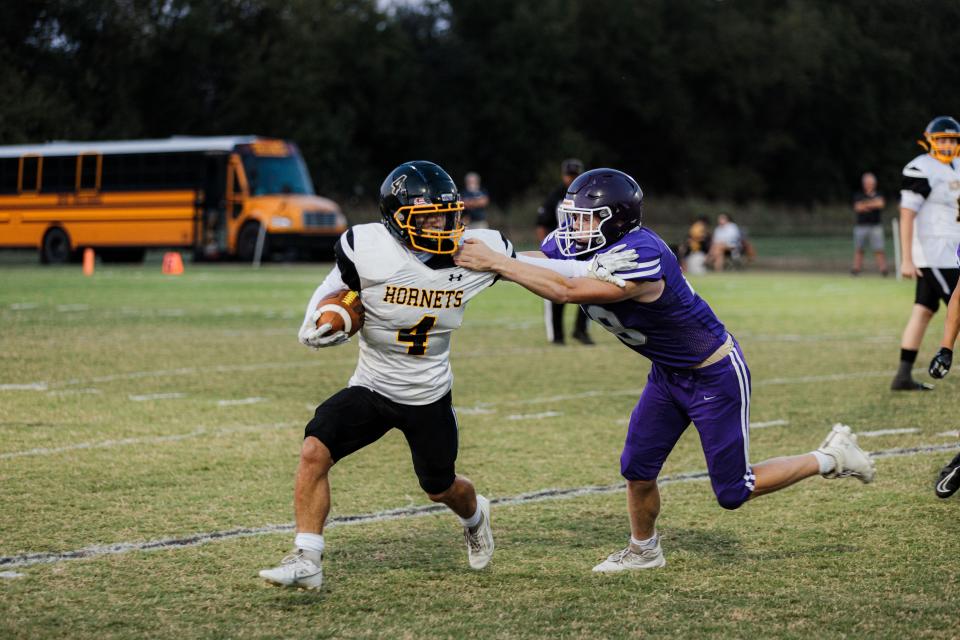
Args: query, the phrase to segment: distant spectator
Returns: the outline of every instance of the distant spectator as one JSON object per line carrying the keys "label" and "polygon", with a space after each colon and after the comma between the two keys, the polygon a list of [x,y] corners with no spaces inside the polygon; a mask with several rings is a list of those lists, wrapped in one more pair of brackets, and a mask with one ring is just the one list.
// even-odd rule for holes
{"label": "distant spectator", "polygon": [[723,271],[725,260],[729,256],[738,260],[743,250],[743,236],[739,227],[728,214],[722,213],[717,217],[717,225],[713,232],[708,258],[708,263],[717,271]]}
{"label": "distant spectator", "polygon": [[[547,235],[558,227],[557,208],[564,197],[568,187],[584,170],[583,162],[575,158],[568,158],[561,163],[561,175],[562,183],[553,190],[538,210],[536,222],[538,240],[542,244]],[[547,339],[556,345],[564,345],[563,318],[564,305],[545,299],[545,320]],[[572,335],[574,339],[586,345],[592,345],[593,341],[587,331],[588,318],[580,307],[576,307],[577,311],[574,330]]]}
{"label": "distant spectator", "polygon": [[884,247],[884,236],[881,215],[885,202],[883,194],[877,190],[877,179],[873,173],[866,172],[861,177],[862,189],[853,196],[853,209],[855,213],[854,240],[855,252],[853,266],[851,270],[853,276],[859,275],[863,267],[864,248],[868,241],[874,253],[877,266],[882,276],[888,276],[888,271]]}
{"label": "distant spectator", "polygon": [[709,250],[711,233],[710,232],[710,219],[706,216],[700,216],[691,224],[686,238],[679,248],[678,255],[686,271],[695,275],[705,272],[706,257]]}
{"label": "distant spectator", "polygon": [[489,204],[489,197],[486,191],[481,188],[481,180],[479,174],[475,172],[470,172],[465,175],[464,189],[461,195],[464,203],[464,225],[474,229],[488,229],[489,225],[487,220],[486,209]]}

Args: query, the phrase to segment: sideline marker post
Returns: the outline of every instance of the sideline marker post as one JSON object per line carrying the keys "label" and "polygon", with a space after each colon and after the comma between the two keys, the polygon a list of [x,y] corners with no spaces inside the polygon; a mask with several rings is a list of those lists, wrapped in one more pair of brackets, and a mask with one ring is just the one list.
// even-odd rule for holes
{"label": "sideline marker post", "polygon": [[168,252],[164,254],[162,265],[162,273],[168,275],[181,275],[184,271],[182,257],[179,252]]}
{"label": "sideline marker post", "polygon": [[95,266],[95,253],[93,249],[88,247],[84,250],[82,264],[82,271],[84,276],[91,276],[94,274]]}

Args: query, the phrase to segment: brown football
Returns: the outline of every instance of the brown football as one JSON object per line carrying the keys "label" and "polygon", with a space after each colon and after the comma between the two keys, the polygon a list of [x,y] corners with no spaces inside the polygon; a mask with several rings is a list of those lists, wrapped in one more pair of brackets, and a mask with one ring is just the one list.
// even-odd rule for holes
{"label": "brown football", "polygon": [[342,291],[337,294],[319,302],[316,309],[321,312],[317,322],[318,327],[328,323],[332,324],[331,333],[343,330],[351,336],[357,333],[363,325],[364,319],[364,308],[359,294],[354,291]]}

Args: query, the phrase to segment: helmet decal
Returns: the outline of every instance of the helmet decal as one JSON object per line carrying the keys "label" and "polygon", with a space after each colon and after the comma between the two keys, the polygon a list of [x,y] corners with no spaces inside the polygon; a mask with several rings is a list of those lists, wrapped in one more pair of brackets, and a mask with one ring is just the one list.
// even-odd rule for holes
{"label": "helmet decal", "polygon": [[394,180],[391,184],[391,193],[396,196],[400,195],[400,194],[405,192],[404,186],[406,182],[408,176],[406,174],[402,174]]}

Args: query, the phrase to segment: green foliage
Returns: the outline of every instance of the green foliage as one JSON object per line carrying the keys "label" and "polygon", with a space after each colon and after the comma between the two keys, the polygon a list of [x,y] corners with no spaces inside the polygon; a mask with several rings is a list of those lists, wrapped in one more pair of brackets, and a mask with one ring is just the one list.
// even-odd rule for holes
{"label": "green foliage", "polygon": [[689,0],[552,0],[530,3],[501,0],[442,0],[395,4],[364,0],[70,0],[26,0],[6,6],[0,36],[0,144],[64,138],[126,138],[188,134],[256,133],[298,140],[322,191],[368,198],[390,166],[415,157],[436,160],[457,175],[478,169],[499,202],[552,186],[560,158],[577,154],[594,166],[617,166],[635,174],[650,193],[741,200],[760,199],[804,204],[847,198],[862,171],[872,169],[892,189],[902,165],[920,149],[913,142],[932,115],[953,112],[960,97],[960,67],[944,62],[955,47],[960,3],[928,0],[792,0],[788,2]]}

